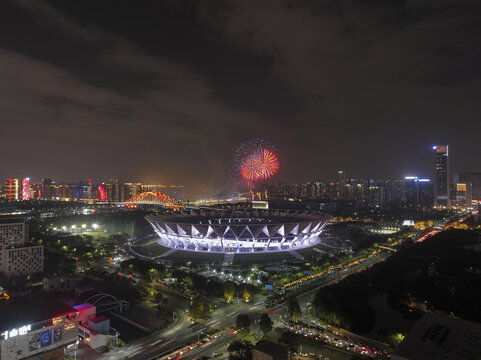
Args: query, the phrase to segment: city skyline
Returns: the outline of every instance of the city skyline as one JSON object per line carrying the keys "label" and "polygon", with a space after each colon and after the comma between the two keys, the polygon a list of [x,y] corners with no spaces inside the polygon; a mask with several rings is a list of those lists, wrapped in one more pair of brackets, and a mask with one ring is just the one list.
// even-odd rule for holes
{"label": "city skyline", "polygon": [[[270,179],[269,183],[280,183],[284,184],[291,183],[300,183],[314,181],[332,181],[339,180],[339,173],[343,173],[345,179],[367,179],[390,180],[400,180],[411,177],[435,179],[436,175],[437,157],[435,155],[431,157],[431,163],[425,168],[418,172],[410,171],[403,173],[388,175],[384,173],[376,176],[367,174],[365,177],[358,174],[353,174],[347,169],[342,167],[331,173],[323,176],[298,179],[298,181],[283,181],[277,177]],[[6,179],[10,178],[27,179],[33,182],[38,182],[47,179],[59,184],[68,183],[92,182],[92,178],[95,183],[123,183],[136,182],[146,184],[152,184],[166,186],[184,186],[182,182],[176,183],[162,183],[159,181],[145,181],[141,175],[127,177],[125,176],[109,177],[89,176],[75,179],[57,178],[50,176],[38,177],[26,176],[23,171],[22,175],[10,176],[6,176],[11,174],[6,174],[0,177]],[[477,172],[481,171],[480,169],[458,169],[460,165],[452,164],[453,161],[451,158],[450,165],[451,170],[445,175],[452,181],[455,174],[466,172]],[[229,179],[229,170],[225,169],[224,174],[225,178],[223,184],[228,186],[233,184],[237,181]],[[429,149],[436,151],[437,147],[452,147],[449,145],[431,145]],[[453,165],[458,170],[452,170]],[[451,152],[448,157],[452,158]]]}
{"label": "city skyline", "polygon": [[481,334],[481,156],[481,101],[481,0],[473,0],[23,0],[0,0],[0,360],[349,360],[360,359],[397,360],[454,359],[480,356]]}
{"label": "city skyline", "polygon": [[431,144],[444,143],[451,145],[453,171],[476,171],[481,168],[481,159],[469,155],[481,151],[478,139],[481,112],[476,95],[480,87],[477,42],[481,31],[476,17],[481,11],[476,2],[452,2],[448,5],[372,2],[359,5],[352,1],[333,6],[328,3],[304,2],[289,6],[281,1],[260,4],[225,2],[226,6],[208,2],[142,2],[133,9],[126,3],[111,2],[15,1],[2,2],[0,40],[3,111],[2,178],[21,172],[27,166],[30,178],[52,177],[72,181],[93,174],[103,179],[141,176],[144,182],[220,185],[225,179],[225,164],[233,158],[237,146],[259,135],[279,147],[281,166],[275,179],[285,183],[325,177],[340,169],[360,177],[401,177],[407,174],[431,177],[422,171],[431,167],[432,155],[429,151]]}

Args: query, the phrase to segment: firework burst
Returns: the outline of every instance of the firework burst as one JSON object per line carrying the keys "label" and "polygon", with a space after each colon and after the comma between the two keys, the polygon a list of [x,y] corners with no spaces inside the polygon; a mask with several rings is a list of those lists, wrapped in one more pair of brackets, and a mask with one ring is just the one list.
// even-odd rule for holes
{"label": "firework burst", "polygon": [[273,146],[262,139],[254,139],[241,145],[237,151],[235,162],[238,174],[249,184],[253,184],[268,179],[278,172],[280,165],[276,150]]}

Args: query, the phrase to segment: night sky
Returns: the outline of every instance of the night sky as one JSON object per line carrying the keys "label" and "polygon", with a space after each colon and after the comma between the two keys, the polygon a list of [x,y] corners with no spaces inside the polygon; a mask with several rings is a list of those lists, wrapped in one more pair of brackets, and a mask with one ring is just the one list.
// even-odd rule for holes
{"label": "night sky", "polygon": [[481,2],[477,0],[422,0],[196,1],[84,0],[80,1],[0,0],[0,177],[45,177],[66,181],[118,178],[149,183],[206,184],[213,187],[229,181],[224,166],[241,143],[258,136],[278,146],[283,167],[273,182],[302,182],[334,178],[341,168],[351,177],[401,178],[406,175],[431,176],[434,158],[432,144],[449,143],[453,171],[481,171]]}

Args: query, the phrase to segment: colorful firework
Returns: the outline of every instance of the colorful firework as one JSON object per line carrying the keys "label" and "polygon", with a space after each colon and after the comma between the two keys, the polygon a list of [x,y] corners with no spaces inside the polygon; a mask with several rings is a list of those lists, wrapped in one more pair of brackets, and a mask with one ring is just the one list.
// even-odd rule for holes
{"label": "colorful firework", "polygon": [[254,139],[240,146],[236,155],[236,162],[237,171],[244,180],[251,184],[268,179],[276,173],[279,169],[279,159],[273,146],[261,139]]}

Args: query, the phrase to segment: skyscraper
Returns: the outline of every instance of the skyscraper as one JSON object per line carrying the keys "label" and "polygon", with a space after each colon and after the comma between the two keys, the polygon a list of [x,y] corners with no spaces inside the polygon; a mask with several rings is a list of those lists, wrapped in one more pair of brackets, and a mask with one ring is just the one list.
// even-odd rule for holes
{"label": "skyscraper", "polygon": [[435,145],[432,149],[436,151],[435,170],[435,175],[434,200],[435,206],[441,206],[450,207],[451,203],[450,198],[450,181],[449,160],[449,156],[448,145]]}
{"label": "skyscraper", "polygon": [[30,199],[30,190],[31,192],[30,185],[30,179],[28,178],[23,178],[22,181],[22,190],[21,199],[25,201]]}
{"label": "skyscraper", "polygon": [[344,199],[345,197],[346,179],[346,177],[344,171],[338,171],[339,181],[338,198],[340,199]]}

